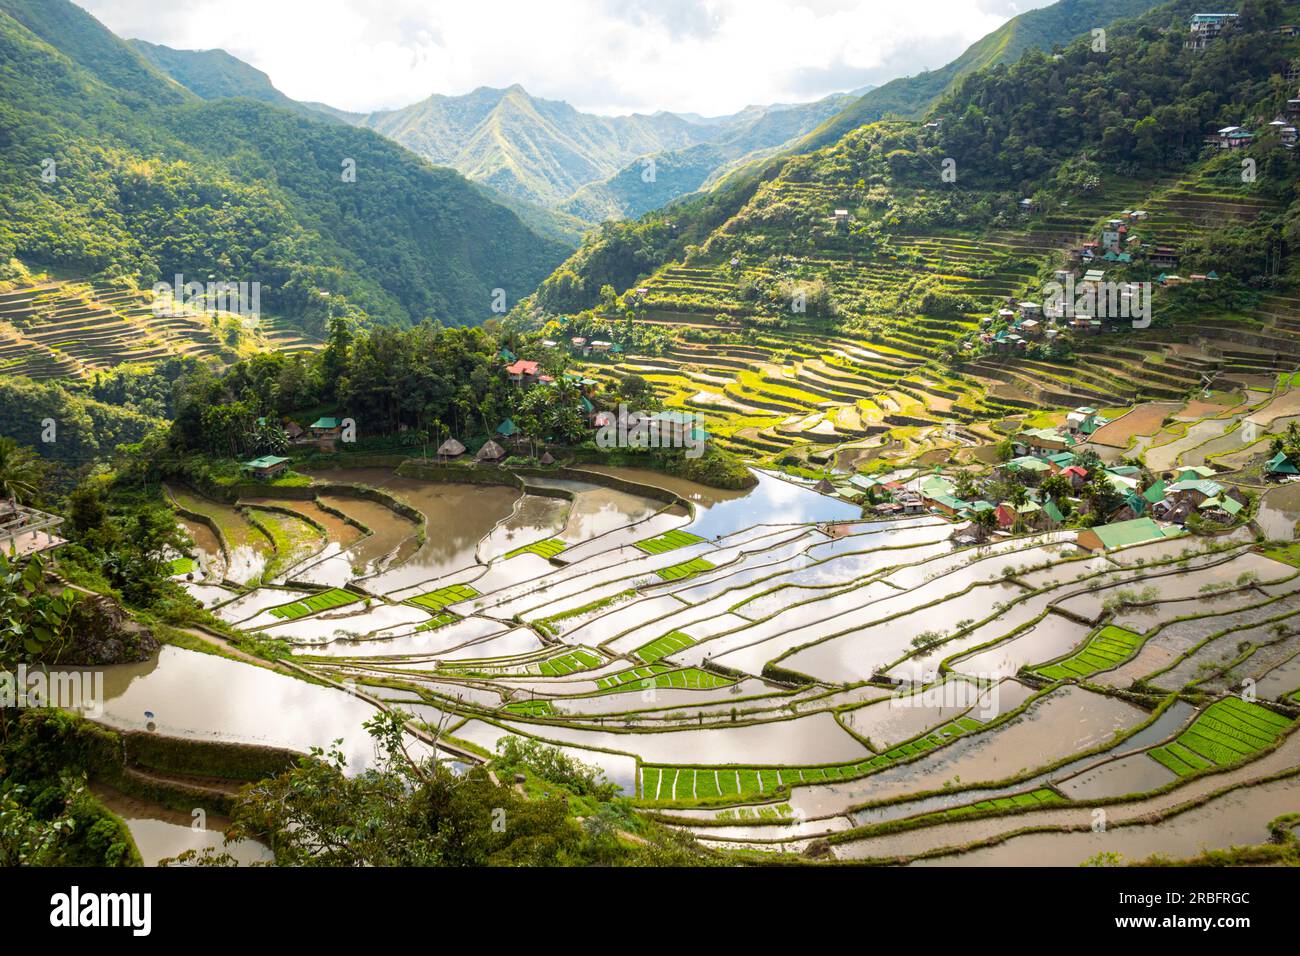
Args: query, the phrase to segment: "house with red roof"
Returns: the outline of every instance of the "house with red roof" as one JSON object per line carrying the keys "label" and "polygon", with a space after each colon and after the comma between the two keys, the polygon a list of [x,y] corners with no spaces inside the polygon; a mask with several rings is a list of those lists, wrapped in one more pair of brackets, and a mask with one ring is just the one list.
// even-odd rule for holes
{"label": "house with red roof", "polygon": [[504,369],[510,381],[516,384],[532,384],[538,380],[540,366],[537,361],[518,360]]}

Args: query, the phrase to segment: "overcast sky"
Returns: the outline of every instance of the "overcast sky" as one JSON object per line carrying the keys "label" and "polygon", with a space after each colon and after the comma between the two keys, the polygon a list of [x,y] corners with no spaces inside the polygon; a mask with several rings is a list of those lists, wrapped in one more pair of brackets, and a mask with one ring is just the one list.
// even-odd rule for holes
{"label": "overcast sky", "polygon": [[406,106],[434,93],[461,94],[480,86],[504,87],[518,82],[535,96],[565,100],[581,110],[609,114],[666,110],[720,115],[753,104],[808,100],[940,66],[1018,12],[1047,4],[1050,0],[192,0],[76,0],[116,33],[182,49],[221,48],[259,68],[288,96],[358,111]]}

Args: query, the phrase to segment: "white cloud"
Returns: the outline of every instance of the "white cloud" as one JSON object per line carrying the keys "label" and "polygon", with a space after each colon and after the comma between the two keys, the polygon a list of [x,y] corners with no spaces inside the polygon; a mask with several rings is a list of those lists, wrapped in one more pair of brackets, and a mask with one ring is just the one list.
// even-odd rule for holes
{"label": "white cloud", "polygon": [[[304,0],[77,0],[116,33],[184,49],[221,48],[265,71],[284,93],[360,112],[408,105],[433,93],[460,94],[479,86],[522,85],[536,96],[566,100],[581,110],[604,113],[649,112],[661,109],[717,114],[759,103],[803,100],[940,66],[1011,16],[1018,4],[1001,0],[603,0]],[[1026,0],[1021,8],[1045,5],[1049,0]]]}

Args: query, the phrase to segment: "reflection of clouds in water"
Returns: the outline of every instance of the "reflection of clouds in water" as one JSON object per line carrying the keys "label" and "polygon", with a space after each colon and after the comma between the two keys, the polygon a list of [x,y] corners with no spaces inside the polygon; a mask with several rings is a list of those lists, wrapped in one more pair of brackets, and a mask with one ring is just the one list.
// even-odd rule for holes
{"label": "reflection of clouds in water", "polygon": [[707,538],[731,534],[757,524],[789,524],[860,519],[862,510],[857,506],[816,492],[761,472],[754,472],[759,483],[745,495],[708,504],[696,501],[696,518],[686,529]]}

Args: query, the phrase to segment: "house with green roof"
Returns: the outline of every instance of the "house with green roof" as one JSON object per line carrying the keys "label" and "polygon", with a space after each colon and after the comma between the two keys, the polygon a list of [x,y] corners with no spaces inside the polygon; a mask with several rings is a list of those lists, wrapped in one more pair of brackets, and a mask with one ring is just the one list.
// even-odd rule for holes
{"label": "house with green roof", "polygon": [[507,438],[516,437],[519,433],[519,429],[512,419],[508,418],[499,424],[496,430],[497,434]]}
{"label": "house with green roof", "polygon": [[1143,496],[1135,492],[1130,492],[1124,496],[1119,506],[1108,516],[1112,521],[1119,520],[1130,520],[1144,515],[1148,508],[1148,503]]}
{"label": "house with green roof", "polygon": [[1173,536],[1182,532],[1176,529],[1164,530],[1149,517],[1141,517],[1136,519],[1080,530],[1076,541],[1080,547],[1092,551],[1107,550],[1134,545]]}
{"label": "house with green roof", "polygon": [[269,455],[245,462],[242,466],[242,470],[255,478],[264,479],[274,478],[288,470],[291,458]]}
{"label": "house with green roof", "polygon": [[1198,511],[1217,520],[1229,523],[1234,520],[1244,508],[1243,504],[1228,496],[1224,496],[1207,499],[1198,506]]}
{"label": "house with green roof", "polygon": [[1187,500],[1195,507],[1199,507],[1206,499],[1218,497],[1223,494],[1224,488],[1218,482],[1207,479],[1195,479],[1181,480],[1168,487],[1167,496],[1179,501]]}
{"label": "house with green roof", "polygon": [[1177,475],[1179,481],[1188,480],[1206,479],[1213,478],[1217,473],[1213,468],[1203,465],[1199,466],[1180,466]]}
{"label": "house with green roof", "polygon": [[1161,479],[1154,482],[1142,493],[1143,497],[1149,505],[1153,505],[1158,502],[1164,499],[1166,495],[1166,485],[1165,480]]}
{"label": "house with green roof", "polygon": [[1052,468],[1048,461],[1031,455],[1025,455],[1007,461],[1003,466],[1003,471],[1018,472],[1025,472],[1040,475],[1050,472]]}
{"label": "house with green roof", "polygon": [[941,493],[934,495],[923,495],[923,499],[926,506],[950,517],[954,517],[969,507],[968,503],[950,494]]}
{"label": "house with green roof", "polygon": [[314,437],[321,438],[338,439],[341,434],[341,421],[336,417],[320,417],[309,427]]}
{"label": "house with green roof", "polygon": [[951,480],[941,475],[930,475],[920,482],[920,491],[923,496],[932,497],[939,495],[952,495],[955,485]]}
{"label": "house with green roof", "polygon": [[1283,476],[1300,474],[1300,468],[1283,452],[1279,452],[1265,463],[1265,473],[1272,476]]}
{"label": "house with green roof", "polygon": [[849,484],[853,487],[863,492],[869,492],[873,489],[883,484],[879,479],[871,476],[859,474],[855,474],[849,480]]}
{"label": "house with green roof", "polygon": [[1021,431],[1014,440],[1016,444],[1024,447],[1029,454],[1048,454],[1067,450],[1076,442],[1069,436],[1064,434],[1053,428],[1032,428]]}
{"label": "house with green roof", "polygon": [[1063,524],[1066,519],[1058,506],[1053,499],[1049,498],[1042,505],[1043,514],[1046,520],[1054,525],[1058,525]]}

